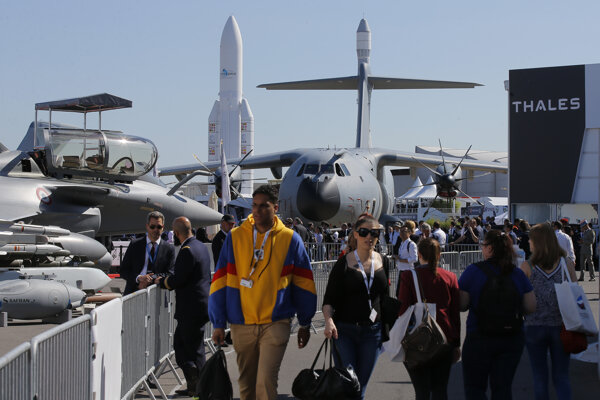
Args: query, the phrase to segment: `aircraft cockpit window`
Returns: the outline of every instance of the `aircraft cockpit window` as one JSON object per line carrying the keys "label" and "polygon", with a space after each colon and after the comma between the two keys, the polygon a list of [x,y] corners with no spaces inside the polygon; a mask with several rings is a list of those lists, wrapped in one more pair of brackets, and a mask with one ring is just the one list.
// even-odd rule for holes
{"label": "aircraft cockpit window", "polygon": [[335,166],[336,175],[340,176],[344,176],[344,171],[343,173],[342,169],[338,163],[336,163]]}
{"label": "aircraft cockpit window", "polygon": [[317,164],[307,164],[304,169],[304,173],[307,174],[315,175],[316,174],[319,172],[319,165]]}
{"label": "aircraft cockpit window", "polygon": [[299,168],[297,175],[297,177],[301,176],[303,174],[305,166],[305,164],[301,164],[303,165]]}
{"label": "aircraft cockpit window", "polygon": [[350,176],[350,172],[349,171],[345,165],[346,164],[341,163],[340,165],[342,170],[345,175],[346,176]]}
{"label": "aircraft cockpit window", "polygon": [[73,175],[95,177],[130,181],[148,172],[154,167],[157,157],[157,150],[153,143],[149,140],[112,131],[69,129],[55,129],[45,132],[49,139],[46,143],[47,157],[47,163],[49,171],[66,175]]}
{"label": "aircraft cockpit window", "polygon": [[331,164],[323,164],[322,166],[321,164],[320,173],[323,174],[333,174],[334,172],[334,166]]}

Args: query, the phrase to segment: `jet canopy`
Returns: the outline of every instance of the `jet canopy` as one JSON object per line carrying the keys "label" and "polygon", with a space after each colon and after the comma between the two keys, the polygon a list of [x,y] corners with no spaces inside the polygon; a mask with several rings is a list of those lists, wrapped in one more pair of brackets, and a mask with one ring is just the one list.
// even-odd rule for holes
{"label": "jet canopy", "polygon": [[131,181],[149,172],[154,166],[157,160],[157,149],[151,141],[143,138],[124,134],[116,131],[67,129],[54,129],[44,129],[46,160],[47,171],[54,175],[66,175],[103,178],[117,180]]}
{"label": "jet canopy", "polygon": [[[34,149],[45,153],[45,162],[48,173],[57,177],[74,176],[123,181],[132,181],[149,172],[154,166],[157,160],[158,153],[154,144],[148,139],[124,134],[118,131],[101,130],[101,112],[105,111],[132,107],[132,101],[105,93],[96,95],[36,104],[36,116],[34,138]],[[52,111],[83,113],[85,128],[81,129],[52,123]],[[99,112],[98,129],[87,129],[87,112]],[[38,124],[37,115],[39,110],[49,111],[49,124]]]}

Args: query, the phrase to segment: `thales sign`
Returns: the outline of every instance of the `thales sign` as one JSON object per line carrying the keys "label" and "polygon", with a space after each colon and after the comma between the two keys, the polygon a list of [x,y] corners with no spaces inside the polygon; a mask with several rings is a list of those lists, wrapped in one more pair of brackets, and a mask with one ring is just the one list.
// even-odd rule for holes
{"label": "thales sign", "polygon": [[579,110],[581,107],[581,100],[578,96],[574,98],[567,98],[547,99],[515,101],[510,102],[515,113],[524,112],[539,112],[558,111]]}

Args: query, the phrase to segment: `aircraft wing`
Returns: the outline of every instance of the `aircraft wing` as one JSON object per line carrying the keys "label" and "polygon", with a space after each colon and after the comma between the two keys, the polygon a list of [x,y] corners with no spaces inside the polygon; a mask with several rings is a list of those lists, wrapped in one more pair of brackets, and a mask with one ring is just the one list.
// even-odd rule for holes
{"label": "aircraft wing", "polygon": [[[254,155],[246,158],[240,166],[243,169],[254,169],[280,167],[285,167],[289,166],[299,157],[307,151],[300,149],[295,150],[273,153],[262,155]],[[171,167],[161,168],[159,172],[159,176],[180,175],[185,175],[203,169],[199,163]],[[205,165],[209,170],[214,171],[221,167],[220,161],[205,162]],[[228,165],[236,165],[241,162],[242,158],[227,159]]]}
{"label": "aircraft wing", "polygon": [[[268,90],[357,90],[359,82],[359,76],[344,77],[310,80],[263,84],[256,86],[259,88],[264,88]],[[373,77],[369,76],[368,81],[373,87],[373,89],[433,89],[456,88],[472,88],[483,85],[477,83],[413,79],[381,77]]]}
{"label": "aircraft wing", "polygon": [[[443,162],[442,157],[437,155],[432,155],[417,153],[400,152],[390,153],[384,150],[380,150],[381,152],[378,157],[380,167],[387,166],[421,167],[425,165],[431,168],[435,168]],[[461,169],[468,170],[474,170],[488,172],[493,172],[508,173],[508,166],[505,160],[489,162],[470,159],[466,157],[461,164]],[[458,165],[460,158],[444,156],[445,162],[451,164]]]}

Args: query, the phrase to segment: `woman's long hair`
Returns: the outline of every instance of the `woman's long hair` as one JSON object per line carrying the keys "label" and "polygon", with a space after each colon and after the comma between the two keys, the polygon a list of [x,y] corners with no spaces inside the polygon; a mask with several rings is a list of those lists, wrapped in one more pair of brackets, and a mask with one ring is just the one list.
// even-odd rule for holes
{"label": "woman's long hair", "polygon": [[440,247],[438,241],[431,238],[424,238],[419,241],[418,246],[418,251],[424,260],[426,260],[429,267],[434,274],[437,275],[437,268],[439,263],[440,257]]}
{"label": "woman's long hair", "polygon": [[506,234],[498,230],[492,230],[487,232],[484,238],[485,244],[490,245],[492,250],[492,255],[488,260],[500,268],[501,273],[510,274],[515,267],[513,263],[514,253],[512,239]]}
{"label": "woman's long hair", "polygon": [[560,246],[554,231],[550,225],[545,223],[535,225],[529,232],[530,241],[533,243],[533,251],[530,260],[533,265],[536,265],[547,271],[552,270],[557,261],[559,261],[561,257],[565,257],[566,253]]}

